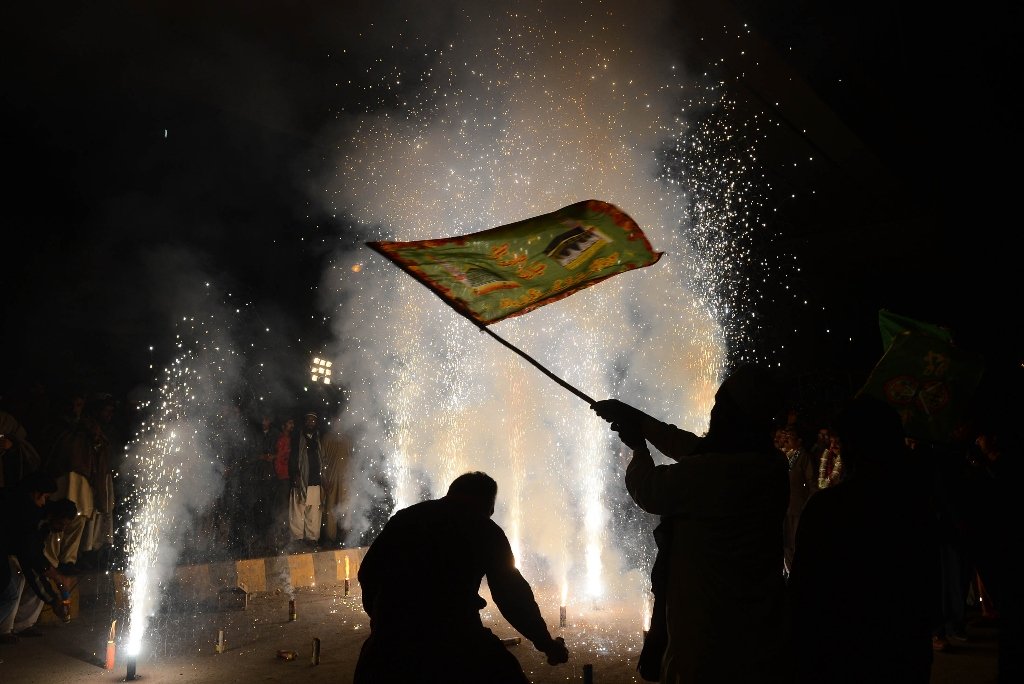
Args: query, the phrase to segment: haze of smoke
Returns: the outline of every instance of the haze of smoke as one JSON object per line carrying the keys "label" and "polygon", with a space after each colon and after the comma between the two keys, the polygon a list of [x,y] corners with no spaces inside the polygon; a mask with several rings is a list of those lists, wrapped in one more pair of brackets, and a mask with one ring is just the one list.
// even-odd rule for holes
{"label": "haze of smoke", "polygon": [[[594,399],[616,396],[692,430],[701,431],[726,356],[714,293],[692,289],[706,268],[686,239],[684,190],[658,181],[657,149],[682,123],[675,101],[681,77],[655,39],[664,11],[659,3],[620,12],[610,3],[516,5],[452,12],[454,38],[436,54],[417,92],[404,93],[401,108],[348,119],[337,133],[337,176],[327,181],[326,201],[368,239],[411,240],[462,234],[516,221],[592,197],[612,202],[634,217],[665,257],[654,267],[627,273],[553,305],[492,326],[496,332]],[[341,422],[356,438],[354,487],[370,482],[355,513],[355,538],[381,518],[375,506],[403,507],[427,496],[441,495],[455,476],[469,470],[485,470],[500,483],[496,519],[508,532],[525,572],[591,595],[602,594],[607,577],[625,572],[622,545],[650,543],[646,529],[639,542],[608,539],[614,509],[628,503],[606,497],[618,440],[584,403],[477,330],[410,277],[364,251],[341,253],[325,277],[326,306],[336,310],[334,358],[351,396]]]}

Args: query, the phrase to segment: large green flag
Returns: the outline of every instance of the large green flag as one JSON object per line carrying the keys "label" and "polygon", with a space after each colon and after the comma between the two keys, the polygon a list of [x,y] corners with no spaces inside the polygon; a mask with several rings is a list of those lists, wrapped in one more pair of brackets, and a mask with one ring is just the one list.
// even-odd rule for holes
{"label": "large green flag", "polygon": [[554,212],[468,235],[409,242],[376,241],[366,243],[433,291],[460,313],[483,326],[530,311],[563,298],[617,274],[656,263],[663,253],[655,252],[636,222],[613,204],[597,200],[587,200],[570,205]]}
{"label": "large green flag", "polygon": [[897,314],[886,309],[879,309],[879,323],[883,352],[888,349],[894,338],[904,332],[913,332],[931,335],[947,341],[952,341],[952,334],[947,328],[938,325],[917,320],[903,315]]}
{"label": "large green flag", "polygon": [[880,327],[884,338],[888,330],[890,337],[884,353],[859,393],[875,396],[887,402],[900,413],[907,437],[941,443],[949,441],[957,424],[961,420],[984,371],[983,359],[979,355],[959,348],[953,343],[951,333],[943,327],[901,316],[882,310],[880,314]]}

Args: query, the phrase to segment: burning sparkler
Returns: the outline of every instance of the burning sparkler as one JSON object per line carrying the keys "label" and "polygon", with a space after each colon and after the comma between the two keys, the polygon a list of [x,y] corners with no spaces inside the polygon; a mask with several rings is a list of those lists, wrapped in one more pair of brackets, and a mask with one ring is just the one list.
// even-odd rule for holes
{"label": "burning sparkler", "polygon": [[642,636],[645,640],[650,628],[653,610],[653,602],[649,592],[645,591],[643,595],[641,606],[641,616]]}
{"label": "burning sparkler", "polygon": [[115,667],[116,654],[115,631],[117,621],[115,620],[111,623],[106,646],[105,660],[104,669],[109,670],[113,670]]}

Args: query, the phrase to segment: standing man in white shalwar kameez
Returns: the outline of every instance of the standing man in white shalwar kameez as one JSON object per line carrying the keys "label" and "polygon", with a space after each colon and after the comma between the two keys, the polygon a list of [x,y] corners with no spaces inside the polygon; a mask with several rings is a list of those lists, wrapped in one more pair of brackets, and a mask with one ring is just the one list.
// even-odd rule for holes
{"label": "standing man in white shalwar kameez", "polygon": [[291,485],[289,505],[289,524],[292,544],[296,547],[316,548],[319,542],[322,522],[322,488],[324,476],[323,467],[323,451],[317,413],[309,412],[304,417],[303,426],[293,433],[291,456],[289,464],[289,474]]}
{"label": "standing man in white shalwar kameez", "polygon": [[348,490],[347,483],[349,459],[353,450],[349,438],[337,429],[328,429],[322,437],[324,480],[322,486],[322,506],[325,525],[324,535],[327,543],[333,546],[340,546],[344,543],[347,530],[345,523],[345,514],[348,504],[347,498]]}

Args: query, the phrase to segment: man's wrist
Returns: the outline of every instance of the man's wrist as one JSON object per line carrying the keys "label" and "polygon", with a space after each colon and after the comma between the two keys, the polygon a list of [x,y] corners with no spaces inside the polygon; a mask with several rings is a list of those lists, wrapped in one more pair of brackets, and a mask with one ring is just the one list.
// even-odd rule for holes
{"label": "man's wrist", "polygon": [[645,442],[642,444],[638,445],[633,448],[634,455],[643,455],[650,456],[651,454],[648,444]]}

